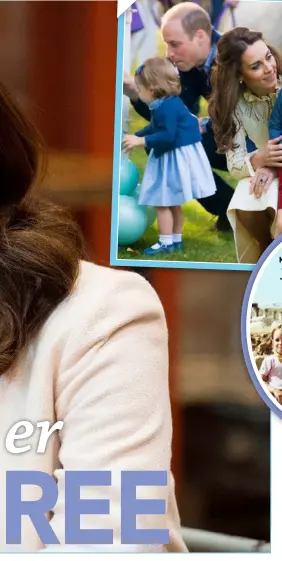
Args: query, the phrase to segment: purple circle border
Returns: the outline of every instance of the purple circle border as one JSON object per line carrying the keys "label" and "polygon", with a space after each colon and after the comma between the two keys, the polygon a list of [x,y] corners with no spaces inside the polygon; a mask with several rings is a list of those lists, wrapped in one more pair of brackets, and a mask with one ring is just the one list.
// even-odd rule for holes
{"label": "purple circle border", "polygon": [[262,265],[268,258],[275,248],[282,244],[282,235],[280,235],[272,242],[259,259],[252,272],[247,285],[243,300],[241,315],[241,342],[245,364],[246,364],[248,372],[255,387],[258,393],[263,400],[273,413],[279,416],[278,417],[282,419],[282,407],[280,408],[274,404],[263,389],[258,380],[257,375],[253,367],[250,356],[247,341],[247,323],[246,319],[249,302],[251,293],[254,283]]}

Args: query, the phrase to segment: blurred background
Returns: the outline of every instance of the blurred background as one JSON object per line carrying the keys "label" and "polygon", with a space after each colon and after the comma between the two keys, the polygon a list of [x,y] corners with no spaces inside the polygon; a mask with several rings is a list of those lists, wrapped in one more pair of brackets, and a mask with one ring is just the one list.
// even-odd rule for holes
{"label": "blurred background", "polygon": [[150,270],[149,278],[161,297],[167,315],[170,337],[170,369],[171,389],[174,417],[174,465],[177,483],[177,496],[183,526],[265,540],[270,540],[270,415],[267,407],[258,395],[245,366],[241,348],[240,333],[240,319],[242,302],[249,276],[248,272],[222,271],[166,270]]}
{"label": "blurred background", "polygon": [[[170,380],[174,427],[173,452],[173,469],[176,480],[178,501],[183,525],[205,530],[211,530],[268,541],[270,537],[270,436],[269,411],[257,394],[251,382],[243,361],[240,342],[240,309],[249,274],[244,272],[153,269],[145,271],[138,269],[152,284],[158,293],[165,309],[170,336]],[[90,257],[100,264],[109,265],[111,199],[117,29],[117,7],[115,1],[43,2],[0,2],[0,63],[1,79],[21,104],[34,118],[45,140],[49,157],[48,171],[44,183],[37,187],[43,194],[69,207],[83,229]]]}

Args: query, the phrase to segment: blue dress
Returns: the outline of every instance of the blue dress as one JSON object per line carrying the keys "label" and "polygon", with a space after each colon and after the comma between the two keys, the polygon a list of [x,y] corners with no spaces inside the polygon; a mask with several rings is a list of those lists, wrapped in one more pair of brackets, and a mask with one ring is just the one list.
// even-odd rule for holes
{"label": "blue dress", "polygon": [[198,199],[211,196],[216,192],[216,187],[209,162],[201,142],[201,137],[198,120],[186,107],[179,97],[174,96],[155,100],[150,104],[151,116],[151,123],[135,135],[145,137],[146,144],[149,154],[140,190],[139,205],[160,207],[171,206],[179,206],[194,199]]}

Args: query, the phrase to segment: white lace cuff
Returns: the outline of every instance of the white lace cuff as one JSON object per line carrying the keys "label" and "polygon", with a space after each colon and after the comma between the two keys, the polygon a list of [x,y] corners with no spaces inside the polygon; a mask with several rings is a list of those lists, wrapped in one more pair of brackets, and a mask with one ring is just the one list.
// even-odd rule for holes
{"label": "white lace cuff", "polygon": [[247,167],[251,177],[255,175],[255,171],[251,163],[251,158],[256,154],[258,150],[256,150],[252,152],[247,154],[245,158],[245,162]]}

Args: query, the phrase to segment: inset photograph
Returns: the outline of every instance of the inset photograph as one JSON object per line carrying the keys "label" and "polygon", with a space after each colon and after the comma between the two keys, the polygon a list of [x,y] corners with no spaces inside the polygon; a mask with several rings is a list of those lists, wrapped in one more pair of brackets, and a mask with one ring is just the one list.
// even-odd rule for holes
{"label": "inset photograph", "polygon": [[257,303],[252,305],[253,314],[250,327],[253,352],[259,377],[264,384],[265,388],[273,395],[280,405],[282,405],[282,301],[274,307],[269,308],[263,307],[261,309]]}
{"label": "inset photograph", "polygon": [[249,373],[258,392],[269,407],[282,418],[282,295],[281,291],[282,281],[282,237],[280,236],[269,247],[262,256],[251,275],[244,297],[241,322],[242,346],[246,363]]}
{"label": "inset photograph", "polygon": [[136,0],[119,23],[118,68],[116,98],[114,186],[113,190],[111,256],[111,265],[251,270],[270,243],[282,232],[281,202],[278,195],[282,157],[280,110],[281,100],[280,90],[282,40],[279,27],[282,15],[282,3],[265,1],[197,2],[168,2]]}

